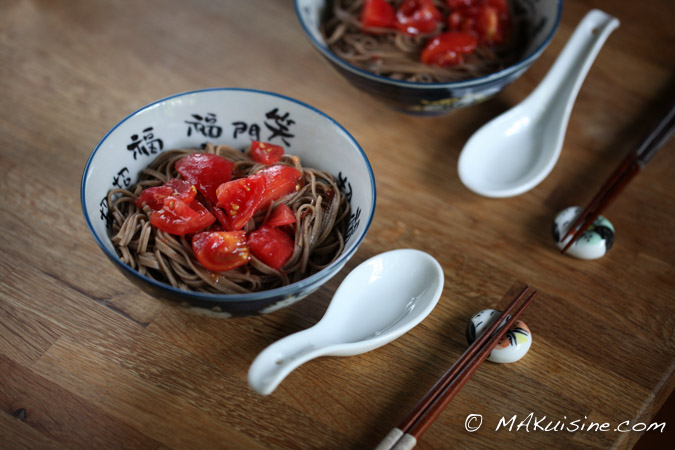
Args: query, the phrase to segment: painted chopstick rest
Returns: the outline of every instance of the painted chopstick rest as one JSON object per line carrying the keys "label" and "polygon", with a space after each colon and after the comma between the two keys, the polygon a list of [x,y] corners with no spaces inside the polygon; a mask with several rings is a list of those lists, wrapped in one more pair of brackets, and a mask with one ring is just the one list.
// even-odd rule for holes
{"label": "painted chopstick rest", "polygon": [[[518,361],[529,351],[532,341],[532,336],[530,331],[526,324],[522,321],[518,320],[514,325],[498,343],[487,359],[496,363],[510,363]],[[492,309],[486,309],[481,311],[472,317],[467,327],[466,333],[466,337],[469,344],[473,343],[480,334],[494,322],[500,315],[499,311]]]}
{"label": "painted chopstick rest", "polygon": [[[605,255],[611,248],[613,244],[615,233],[614,228],[610,221],[600,214],[579,239],[570,246],[566,253],[571,256],[581,259],[589,260],[599,258]],[[553,236],[559,249],[563,249],[572,237],[572,235],[561,241],[561,237],[567,233],[568,229],[582,211],[583,209],[578,206],[573,206],[561,211],[555,218],[553,226]]]}

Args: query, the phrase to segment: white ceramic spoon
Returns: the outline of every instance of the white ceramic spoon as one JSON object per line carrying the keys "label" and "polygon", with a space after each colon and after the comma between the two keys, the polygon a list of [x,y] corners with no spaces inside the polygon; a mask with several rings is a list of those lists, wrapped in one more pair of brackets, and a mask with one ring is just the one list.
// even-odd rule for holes
{"label": "white ceramic spoon", "polygon": [[289,373],[302,364],[320,356],[348,356],[364,353],[386,344],[401,336],[422,321],[434,308],[443,290],[444,280],[443,270],[437,261],[427,253],[410,249],[398,249],[372,257],[355,268],[344,280],[337,290],[322,319],[313,327],[288,336],[270,345],[257,356],[249,369],[248,378],[249,385],[260,394],[269,395]]}
{"label": "white ceramic spoon", "polygon": [[458,168],[460,180],[472,191],[487,197],[509,197],[521,194],[535,187],[551,172],[560,154],[570,114],[579,89],[599,51],[611,32],[619,26],[619,20],[599,10],[591,10],[581,21],[546,76],[535,90],[521,103],[484,125],[468,140],[459,157]]}

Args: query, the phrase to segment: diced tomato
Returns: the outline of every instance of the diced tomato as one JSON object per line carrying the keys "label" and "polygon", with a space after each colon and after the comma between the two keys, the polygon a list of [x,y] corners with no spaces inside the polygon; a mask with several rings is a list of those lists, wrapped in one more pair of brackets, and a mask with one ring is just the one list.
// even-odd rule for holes
{"label": "diced tomato", "polygon": [[229,230],[238,230],[245,226],[259,207],[262,201],[265,188],[265,182],[263,178],[249,176],[251,177],[237,179],[221,184],[216,191],[218,202],[216,206],[222,208],[224,212],[224,227]]}
{"label": "diced tomato", "polygon": [[200,264],[209,270],[220,272],[234,269],[247,263],[250,259],[250,255],[246,240],[246,233],[243,231],[210,231],[196,234],[192,240],[192,247],[195,255]]}
{"label": "diced tomato", "polygon": [[176,179],[171,179],[161,186],[147,188],[143,190],[139,196],[134,200],[137,206],[142,208],[144,203],[154,210],[158,210],[162,208],[164,203],[164,199],[170,196],[176,197],[188,204],[193,201],[197,193],[196,188],[190,183],[184,180]]}
{"label": "diced tomato", "polygon": [[483,5],[490,6],[496,8],[500,12],[508,12],[508,0],[446,0],[446,3],[449,7],[451,11],[460,10],[470,7],[474,6],[479,7]]}
{"label": "diced tomato", "polygon": [[484,0],[484,3],[487,5],[497,9],[499,13],[508,13],[508,1],[506,0]]}
{"label": "diced tomato", "polygon": [[166,186],[172,189],[171,195],[180,199],[186,203],[191,203],[195,198],[197,194],[197,190],[195,186],[191,183],[185,180],[178,179],[176,178],[172,178],[162,185]]}
{"label": "diced tomato", "polygon": [[449,31],[458,31],[471,34],[478,37],[478,33],[476,29],[476,23],[482,9],[482,6],[473,4],[469,6],[455,9],[448,17],[448,23]]}
{"label": "diced tomato", "polygon": [[396,19],[396,14],[392,5],[391,5],[385,0],[366,0],[362,11],[361,18],[362,28],[391,28],[395,27]]}
{"label": "diced tomato", "polygon": [[284,154],[284,150],[282,146],[256,141],[252,141],[251,146],[251,157],[255,162],[263,164],[273,164],[279,161]]}
{"label": "diced tomato", "polygon": [[162,186],[151,187],[144,189],[138,197],[134,201],[137,206],[141,209],[145,203],[153,210],[158,210],[162,208],[164,203],[164,199],[172,194],[173,190],[170,187],[162,185]]}
{"label": "diced tomato", "polygon": [[450,31],[465,32],[472,33],[475,27],[475,19],[468,19],[465,15],[462,10],[453,10],[448,16],[448,30]]}
{"label": "diced tomato", "polygon": [[428,43],[422,52],[421,57],[421,61],[426,64],[440,66],[449,66],[458,64],[463,62],[464,55],[469,54],[476,48],[477,44],[476,38],[470,34],[458,32],[446,32],[435,37]]}
{"label": "diced tomato", "polygon": [[176,163],[176,169],[186,180],[194,185],[208,200],[214,204],[217,202],[216,190],[221,184],[230,181],[234,164],[230,161],[223,157],[218,155],[205,153],[196,153],[185,156]]}
{"label": "diced tomato", "polygon": [[440,12],[435,6],[432,0],[407,0],[396,10],[396,28],[402,32],[413,36],[422,33],[431,33],[436,31],[438,23],[443,19]]}
{"label": "diced tomato", "polygon": [[230,230],[231,232],[231,226],[223,210],[220,208],[216,206],[212,206],[211,211],[213,215],[214,215],[221,226],[222,226],[223,230]]}
{"label": "diced tomato", "polygon": [[164,203],[162,208],[153,212],[150,217],[151,224],[161,230],[174,235],[182,235],[194,233],[203,229],[210,225],[217,219],[202,205],[198,201],[194,201],[189,205],[176,197],[170,196],[164,199]]}
{"label": "diced tomato", "polygon": [[459,31],[475,35],[481,45],[496,45],[505,41],[510,31],[510,15],[507,4],[505,0],[484,0],[480,1],[474,0],[471,4],[464,6],[458,6],[453,9],[448,17],[448,27],[450,31]]}
{"label": "diced tomato", "polygon": [[498,13],[496,9],[489,6],[485,6],[480,9],[479,14],[476,20],[476,30],[482,41],[489,42],[493,42],[497,37],[499,22]]}
{"label": "diced tomato", "polygon": [[269,218],[265,224],[269,226],[278,227],[288,225],[297,222],[295,215],[287,205],[282,203],[275,208]]}
{"label": "diced tomato", "polygon": [[286,264],[293,252],[294,246],[294,240],[287,234],[278,228],[263,225],[258,229],[250,233],[248,239],[248,246],[252,254],[258,259],[267,265],[277,270],[279,270]]}
{"label": "diced tomato", "polygon": [[446,0],[446,4],[453,10],[459,8],[470,6],[474,3],[475,3],[475,0]]}
{"label": "diced tomato", "polygon": [[496,7],[485,5],[480,11],[476,21],[476,29],[481,43],[491,45],[499,44],[505,41],[510,29],[510,19],[508,13],[503,13]]}
{"label": "diced tomato", "polygon": [[260,210],[266,208],[271,204],[270,203],[283,196],[296,191],[298,183],[302,177],[302,173],[294,167],[282,165],[275,165],[263,169],[248,177],[249,178],[260,178],[264,180],[264,192],[262,201],[259,206]]}

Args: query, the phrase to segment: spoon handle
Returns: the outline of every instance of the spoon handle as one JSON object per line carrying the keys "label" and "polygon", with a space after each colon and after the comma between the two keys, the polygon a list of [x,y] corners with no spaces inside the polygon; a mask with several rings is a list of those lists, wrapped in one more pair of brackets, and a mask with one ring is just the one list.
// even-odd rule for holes
{"label": "spoon handle", "polygon": [[248,374],[248,381],[250,386],[262,395],[269,395],[281,382],[285,377],[302,364],[310,360],[325,354],[326,346],[312,327],[285,337],[270,345],[257,356],[250,368]]}
{"label": "spoon handle", "polygon": [[579,90],[592,64],[601,48],[613,30],[619,26],[619,20],[597,9],[593,9],[587,13],[575,30],[551,68],[537,88],[532,92],[528,98],[536,99],[537,107],[543,110],[556,106],[564,106],[565,115],[565,122],[570,113]]}

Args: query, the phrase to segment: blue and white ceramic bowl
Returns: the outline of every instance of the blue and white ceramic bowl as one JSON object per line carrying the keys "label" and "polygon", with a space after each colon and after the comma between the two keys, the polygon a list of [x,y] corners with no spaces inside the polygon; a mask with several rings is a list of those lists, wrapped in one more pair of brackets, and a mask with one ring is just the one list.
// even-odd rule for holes
{"label": "blue and white ceramic bowl", "polygon": [[[87,224],[94,238],[105,254],[124,275],[147,292],[161,299],[172,300],[193,311],[227,317],[269,313],[291,304],[309,295],[336,274],[354,254],[368,231],[375,209],[376,190],[372,168],[362,148],[342,126],[320,111],[294,99],[263,91],[221,88],[187,92],[163,99],[146,106],[124,119],[109,131],[95,148],[86,165],[81,183],[81,204]],[[221,295],[181,290],[142,275],[123,263],[116,253],[107,230],[107,192],[114,187],[126,187],[136,183],[138,175],[161,151],[176,148],[199,148],[203,143],[225,144],[242,149],[248,146],[251,140],[261,140],[283,145],[289,153],[299,156],[305,166],[327,171],[336,176],[350,201],[352,213],[349,224],[345,248],[341,256],[329,266],[305,279],[283,287],[249,294]]]}
{"label": "blue and white ceramic bowl", "polygon": [[477,78],[447,83],[423,83],[396,80],[371,73],[350,64],[336,56],[327,46],[321,33],[320,26],[330,7],[331,0],[295,0],[296,12],[302,27],[313,45],[328,62],[355,87],[401,112],[419,115],[439,115],[455,109],[472,105],[488,99],[492,97],[524,73],[548,46],[558,27],[562,11],[562,0],[517,0],[530,19],[527,43],[522,59],[511,66],[489,75]]}

